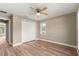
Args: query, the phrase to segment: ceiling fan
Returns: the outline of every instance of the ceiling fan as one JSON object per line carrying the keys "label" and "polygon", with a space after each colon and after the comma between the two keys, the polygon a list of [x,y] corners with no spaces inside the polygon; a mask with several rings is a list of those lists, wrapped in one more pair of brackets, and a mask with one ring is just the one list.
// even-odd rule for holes
{"label": "ceiling fan", "polygon": [[33,13],[31,14],[36,14],[38,16],[42,14],[44,15],[48,15],[48,10],[47,12],[48,8],[47,7],[41,8],[43,9],[39,8],[35,8],[31,7],[29,8],[33,10]]}

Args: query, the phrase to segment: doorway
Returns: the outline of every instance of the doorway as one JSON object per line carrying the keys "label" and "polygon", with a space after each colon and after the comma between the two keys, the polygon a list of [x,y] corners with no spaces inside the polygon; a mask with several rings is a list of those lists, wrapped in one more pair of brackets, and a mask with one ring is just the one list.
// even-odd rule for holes
{"label": "doorway", "polygon": [[4,47],[9,46],[8,39],[8,20],[4,20],[0,19],[0,47]]}

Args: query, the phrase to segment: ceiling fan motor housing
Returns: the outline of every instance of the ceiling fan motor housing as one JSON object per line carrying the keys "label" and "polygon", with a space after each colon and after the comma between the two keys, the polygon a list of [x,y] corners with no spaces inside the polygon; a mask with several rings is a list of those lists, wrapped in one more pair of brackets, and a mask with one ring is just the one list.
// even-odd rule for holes
{"label": "ceiling fan motor housing", "polygon": [[40,9],[36,9],[38,14],[39,12],[40,14]]}

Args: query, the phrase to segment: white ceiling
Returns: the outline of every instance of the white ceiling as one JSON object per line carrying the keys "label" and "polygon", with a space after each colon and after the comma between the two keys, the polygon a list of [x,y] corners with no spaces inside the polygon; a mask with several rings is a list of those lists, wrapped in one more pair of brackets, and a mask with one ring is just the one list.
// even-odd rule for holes
{"label": "white ceiling", "polygon": [[39,18],[39,20],[45,20],[45,19],[53,17],[62,15],[70,13],[77,11],[79,4],[77,3],[43,3],[45,4],[41,3],[43,4],[39,3],[0,3],[0,10],[3,10],[8,12],[9,13],[15,14],[26,18],[28,17],[29,18],[35,20],[37,19],[37,16],[35,14],[31,15],[29,14],[32,12],[34,12],[28,7],[39,8],[43,8],[45,6],[49,7],[48,8],[48,15],[41,15]]}

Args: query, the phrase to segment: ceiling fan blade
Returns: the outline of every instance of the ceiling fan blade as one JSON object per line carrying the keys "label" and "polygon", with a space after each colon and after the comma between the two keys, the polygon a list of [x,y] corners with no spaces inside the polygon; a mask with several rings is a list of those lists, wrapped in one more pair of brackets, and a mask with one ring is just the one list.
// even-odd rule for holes
{"label": "ceiling fan blade", "polygon": [[37,10],[31,7],[30,8],[32,13],[37,13]]}
{"label": "ceiling fan blade", "polygon": [[3,13],[7,14],[6,13],[8,12],[4,11],[1,10],[0,12]]}
{"label": "ceiling fan blade", "polygon": [[49,8],[45,7],[40,11],[48,10],[47,9]]}
{"label": "ceiling fan blade", "polygon": [[42,14],[48,15],[48,10],[46,9],[42,11],[39,12]]}
{"label": "ceiling fan blade", "polygon": [[48,13],[42,12],[40,12],[41,14],[48,15]]}

